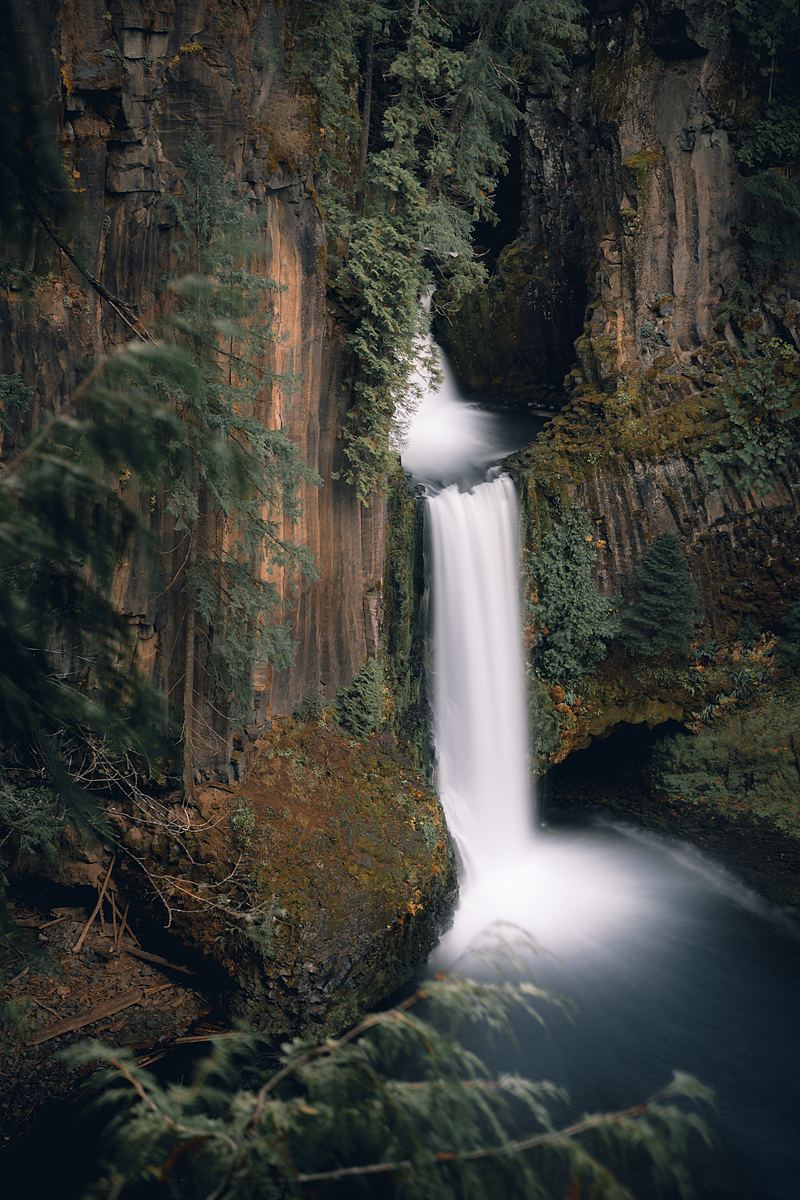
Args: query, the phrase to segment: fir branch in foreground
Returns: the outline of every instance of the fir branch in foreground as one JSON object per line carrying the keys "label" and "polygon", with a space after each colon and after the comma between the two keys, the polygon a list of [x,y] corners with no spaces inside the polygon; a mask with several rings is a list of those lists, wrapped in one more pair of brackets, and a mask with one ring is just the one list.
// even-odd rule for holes
{"label": "fir branch in foreground", "polygon": [[678,1073],[661,1092],[624,1110],[564,1120],[565,1094],[553,1084],[509,1075],[493,1076],[467,1043],[476,1032],[510,1045],[527,1017],[541,1018],[533,1006],[543,995],[531,987],[437,978],[390,1010],[369,1015],[340,1037],[317,1043],[298,1041],[282,1047],[280,1068],[270,1069],[270,1043],[252,1033],[217,1040],[210,1055],[196,1066],[191,1083],[165,1083],[137,1065],[132,1055],[95,1043],[67,1052],[73,1063],[103,1063],[111,1069],[98,1079],[98,1103],[110,1113],[101,1144],[106,1148],[105,1174],[92,1195],[139,1196],[150,1186],[176,1200],[325,1196],[410,1197],[441,1200],[495,1193],[544,1200],[590,1190],[595,1200],[630,1200],[631,1192],[612,1167],[623,1151],[637,1179],[646,1168],[657,1184],[667,1181],[685,1195],[690,1193],[684,1162],[691,1134],[708,1135],[694,1107],[711,1099],[708,1092],[692,1078]]}

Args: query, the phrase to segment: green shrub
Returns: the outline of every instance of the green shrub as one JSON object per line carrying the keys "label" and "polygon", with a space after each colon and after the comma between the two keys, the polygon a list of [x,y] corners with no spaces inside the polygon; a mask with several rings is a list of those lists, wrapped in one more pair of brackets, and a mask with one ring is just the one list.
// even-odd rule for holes
{"label": "green shrub", "polygon": [[241,799],[229,818],[234,838],[238,845],[245,849],[250,847],[256,827],[256,818],[252,807],[246,800]]}
{"label": "green shrub", "polygon": [[233,932],[237,932],[250,947],[255,949],[266,962],[274,957],[275,939],[275,928],[278,921],[288,918],[287,910],[279,905],[277,897],[273,896],[245,915],[244,923],[241,928],[234,927]]}
{"label": "green shrub", "polygon": [[755,267],[765,272],[783,268],[787,263],[796,262],[800,256],[800,190],[794,181],[777,171],[765,170],[750,177],[744,181],[745,213],[743,228],[748,254]]}
{"label": "green shrub", "polygon": [[634,576],[635,599],[623,612],[619,640],[634,653],[648,656],[664,653],[685,653],[699,618],[699,592],[692,578],[688,562],[676,537],[663,534],[647,549]]}
{"label": "green shrub", "polygon": [[338,690],[336,701],[336,719],[340,726],[354,737],[363,738],[375,731],[382,723],[383,711],[383,668],[378,658],[370,658],[359,669],[349,686]]}
{"label": "green shrub", "polygon": [[766,819],[796,837],[800,837],[800,822],[797,811],[798,773],[794,744],[800,711],[800,696],[795,685],[787,690],[762,698],[755,706],[728,710],[711,724],[702,726],[697,734],[678,734],[663,739],[653,751],[650,762],[651,776],[656,789],[674,800],[691,805],[705,805],[732,815],[743,812]]}
{"label": "green shrub", "polygon": [[537,584],[539,600],[534,611],[539,637],[536,657],[539,673],[550,682],[577,682],[604,656],[607,644],[614,636],[617,626],[614,603],[597,590],[592,574],[597,552],[589,519],[580,507],[574,505],[562,513],[552,528],[542,536],[540,550],[529,558],[529,570]]}
{"label": "green shrub", "polygon": [[795,102],[775,101],[766,107],[760,116],[748,124],[741,132],[738,153],[739,160],[751,169],[772,167],[792,160],[800,155],[800,113]]}
{"label": "green shrub", "polygon": [[541,758],[546,758],[554,753],[559,744],[559,724],[549,687],[542,679],[534,675],[528,688],[529,702],[529,726],[532,737],[532,747],[534,755]]}
{"label": "green shrub", "polygon": [[727,417],[726,426],[716,447],[702,455],[703,466],[717,487],[724,485],[726,468],[733,473],[742,489],[753,489],[761,495],[767,494],[775,485],[776,478],[790,466],[796,453],[800,428],[800,355],[787,343],[775,337],[762,345],[746,359],[727,372],[716,390]]}

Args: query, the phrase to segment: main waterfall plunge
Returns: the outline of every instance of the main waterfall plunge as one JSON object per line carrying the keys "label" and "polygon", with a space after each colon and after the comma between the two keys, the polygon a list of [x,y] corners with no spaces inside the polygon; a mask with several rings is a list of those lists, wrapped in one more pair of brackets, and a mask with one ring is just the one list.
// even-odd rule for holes
{"label": "main waterfall plunge", "polygon": [[433,586],[433,714],[439,788],[451,832],[462,862],[462,887],[466,890],[505,872],[525,850],[532,836],[531,788],[518,578],[517,505],[513,482],[505,474],[462,493],[454,483],[426,501]]}
{"label": "main waterfall plunge", "polygon": [[533,783],[523,647],[518,533],[519,517],[515,485],[497,464],[520,443],[503,419],[461,399],[451,369],[430,339],[422,358],[436,363],[432,376],[420,368],[415,382],[422,399],[408,424],[402,452],[403,466],[425,492],[428,570],[432,605],[430,670],[432,675],[431,695],[438,790],[460,861],[461,902],[454,926],[438,950],[441,963],[453,961],[489,927],[520,927],[540,942],[591,937],[601,923],[620,917],[632,904],[630,880],[615,874],[609,859],[578,843],[537,838],[535,831]]}
{"label": "main waterfall plunge", "polygon": [[[522,629],[517,499],[513,482],[499,464],[523,440],[505,418],[463,400],[449,366],[430,338],[419,359],[435,363],[432,374],[420,366],[415,380],[420,401],[407,424],[402,451],[403,466],[425,494],[428,577],[431,600],[429,671],[438,790],[460,861],[460,903],[454,924],[437,951],[437,966],[450,966],[475,944],[483,954],[486,931],[500,931],[503,941],[519,939],[570,958],[582,969],[590,962],[648,936],[648,928],[677,919],[675,905],[664,905],[664,889],[681,890],[666,865],[673,848],[660,848],[661,866],[653,865],[654,846],[646,849],[630,835],[595,828],[566,833],[536,827]],[[693,881],[715,889],[750,904],[742,889],[711,866],[694,864]]]}
{"label": "main waterfall plunge", "polygon": [[528,849],[533,831],[532,795],[519,578],[518,507],[513,481],[494,464],[513,447],[504,443],[496,417],[460,399],[452,371],[430,338],[423,356],[434,363],[433,379],[421,368],[415,381],[422,398],[410,424],[403,450],[403,466],[425,490],[428,569],[432,595],[431,700],[439,793],[460,861],[462,897],[503,877]]}

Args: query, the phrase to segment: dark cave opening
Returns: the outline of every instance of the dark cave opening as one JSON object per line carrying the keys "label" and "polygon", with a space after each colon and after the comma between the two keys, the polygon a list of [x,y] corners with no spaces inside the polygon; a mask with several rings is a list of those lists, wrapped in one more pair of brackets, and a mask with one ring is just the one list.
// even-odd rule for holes
{"label": "dark cave opening", "polygon": [[644,724],[620,724],[605,737],[593,739],[588,747],[573,751],[564,762],[553,767],[542,780],[540,790],[543,813],[547,816],[578,807],[618,807],[618,801],[646,799],[654,793],[649,771],[652,750],[663,740],[684,730],[681,722],[669,721],[652,728]]}
{"label": "dark cave opening", "polygon": [[510,137],[506,145],[508,156],[506,173],[499,177],[494,196],[494,206],[497,222],[479,221],[474,225],[473,240],[476,253],[491,273],[495,270],[498,258],[502,250],[517,237],[521,221],[522,191],[521,141],[518,133]]}

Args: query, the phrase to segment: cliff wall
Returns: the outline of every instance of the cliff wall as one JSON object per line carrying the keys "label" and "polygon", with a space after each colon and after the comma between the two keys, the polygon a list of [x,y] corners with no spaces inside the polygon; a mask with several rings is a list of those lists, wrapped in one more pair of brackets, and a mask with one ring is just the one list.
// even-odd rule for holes
{"label": "cliff wall", "polygon": [[[286,7],[260,0],[244,3],[210,3],[203,0],[56,0],[33,7],[17,4],[13,13],[30,51],[39,94],[48,97],[48,119],[57,135],[75,203],[68,239],[82,267],[81,274],[33,218],[26,247],[7,248],[0,297],[0,372],[21,375],[36,394],[27,426],[65,405],[92,362],[157,317],[165,305],[165,279],[179,270],[173,196],[181,187],[181,155],[190,131],[199,130],[231,172],[238,190],[255,212],[265,250],[250,268],[277,283],[255,316],[269,333],[259,368],[265,372],[260,416],[266,426],[285,429],[323,484],[305,489],[301,519],[284,534],[313,552],[319,579],[277,579],[297,649],[288,671],[255,666],[256,704],[248,729],[252,735],[270,713],[287,713],[306,696],[330,700],[377,644],[385,538],[385,504],[360,507],[351,488],[335,479],[340,457],[339,433],[348,401],[343,343],[325,294],[325,236],[312,178],[319,135],[314,104],[284,72]],[[182,541],[161,498],[153,497],[147,517],[162,550],[156,575],[138,559],[121,564],[116,597],[138,631],[140,654],[164,693],[178,697],[184,669],[181,606],[170,585],[182,568]],[[229,775],[235,754],[228,724],[216,715],[208,682],[199,681],[196,700],[205,743],[199,758],[214,774]],[[13,430],[4,452],[16,450]]]}
{"label": "cliff wall", "polygon": [[[535,561],[545,535],[574,503],[583,511],[594,557],[593,584],[614,605],[631,597],[634,572],[649,545],[662,533],[677,536],[702,596],[701,643],[720,647],[717,657],[690,670],[658,660],[637,662],[615,643],[600,649],[584,672],[536,686],[534,709],[543,768],[619,724],[679,720],[692,725],[705,707],[749,702],[733,680],[737,671],[765,673],[737,641],[741,626],[776,631],[800,593],[800,552],[795,531],[800,510],[800,475],[792,458],[758,491],[727,467],[715,473],[708,463],[731,432],[723,392],[741,397],[748,382],[736,374],[756,348],[780,338],[789,374],[771,379],[762,398],[768,408],[773,387],[786,382],[788,421],[797,407],[797,359],[790,350],[800,347],[800,265],[795,254],[756,269],[749,255],[748,232],[759,217],[752,208],[742,147],[765,106],[765,90],[741,33],[714,4],[692,0],[682,5],[625,0],[590,4],[586,44],[558,93],[528,96],[521,135],[521,219],[517,238],[500,253],[495,274],[443,335],[466,388],[507,408],[550,406],[558,411],[532,446],[509,461],[522,493],[525,547]],[[533,676],[539,671],[537,649],[548,635],[537,602],[534,566],[527,633]],[[777,165],[783,179],[797,178],[799,163],[789,158]]]}
{"label": "cliff wall", "polygon": [[[735,343],[739,332],[721,312],[741,283],[744,252],[740,236],[747,221],[743,169],[737,155],[743,128],[759,106],[744,43],[714,4],[692,0],[680,7],[657,0],[646,2],[590,3],[585,52],[574,61],[568,80],[558,93],[528,97],[521,138],[522,178],[521,218],[518,236],[500,255],[497,270],[486,289],[466,304],[461,321],[444,330],[463,380],[475,391],[522,404],[562,400],[565,374],[568,388],[590,381],[610,390],[627,371],[670,365],[677,390],[685,380],[703,379],[697,348],[720,339]],[[761,288],[761,312],[766,328],[798,339],[800,272],[797,262],[782,262],[779,277]],[[475,337],[475,325],[493,325],[492,338]]]}

